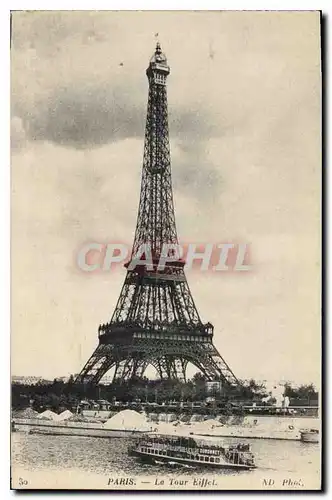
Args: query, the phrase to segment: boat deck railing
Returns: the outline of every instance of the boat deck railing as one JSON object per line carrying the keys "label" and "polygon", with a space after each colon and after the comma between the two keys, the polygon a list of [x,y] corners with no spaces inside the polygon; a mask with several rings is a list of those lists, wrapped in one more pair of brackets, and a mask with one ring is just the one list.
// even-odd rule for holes
{"label": "boat deck railing", "polygon": [[222,457],[225,460],[229,463],[236,465],[245,464],[254,466],[254,459],[252,453],[249,451],[241,451],[236,448],[220,448],[219,453],[204,453],[207,451],[199,448],[186,448],[179,446],[166,445],[154,446],[147,446],[141,443],[140,446],[145,448],[152,454],[155,452],[166,454],[165,453],[176,456],[193,459],[204,456],[204,461],[213,461]]}

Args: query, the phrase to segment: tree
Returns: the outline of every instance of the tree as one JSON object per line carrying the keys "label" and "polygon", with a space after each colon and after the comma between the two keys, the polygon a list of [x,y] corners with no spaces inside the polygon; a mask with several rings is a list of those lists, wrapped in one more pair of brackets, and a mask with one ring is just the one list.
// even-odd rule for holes
{"label": "tree", "polygon": [[310,405],[311,401],[314,400],[318,399],[318,393],[315,388],[313,384],[307,384],[301,385],[298,387],[294,387],[290,384],[292,383],[289,383],[285,384],[285,396],[289,396],[287,397],[300,400],[305,400],[308,405]]}
{"label": "tree", "polygon": [[192,380],[192,382],[196,384],[197,383],[202,383],[202,382],[206,383],[207,379],[206,379],[205,375],[200,372],[196,372],[193,377]]}
{"label": "tree", "polygon": [[207,388],[206,384],[207,380],[205,376],[200,372],[197,372],[193,377],[191,383],[192,381],[193,399],[194,399],[198,401],[202,401],[205,400],[208,394],[207,392]]}

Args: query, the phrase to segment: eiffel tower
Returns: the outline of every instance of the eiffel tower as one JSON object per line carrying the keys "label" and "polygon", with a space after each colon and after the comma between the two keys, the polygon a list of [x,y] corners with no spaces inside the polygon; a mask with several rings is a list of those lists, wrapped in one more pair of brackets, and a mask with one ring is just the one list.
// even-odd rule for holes
{"label": "eiffel tower", "polygon": [[[173,256],[173,261],[166,263],[162,271],[158,265],[164,244],[178,246],[173,201],[168,122],[166,79],[170,72],[166,58],[158,42],[146,72],[149,84],[149,88],[141,189],[138,217],[131,259],[126,265],[127,273],[118,301],[110,321],[98,327],[99,344],[76,379],[77,382],[97,384],[110,369],[115,367],[114,380],[127,380],[142,376],[149,364],[153,366],[161,379],[171,379],[186,380],[186,370],[188,362],[196,366],[208,380],[218,380],[225,384],[237,385],[238,381],[213,344],[213,327],[211,323],[202,323],[190,291],[184,271],[185,261],[175,256],[175,252],[170,251],[169,257]],[[140,263],[136,265],[134,259],[142,248],[150,248],[152,259],[149,265]]]}

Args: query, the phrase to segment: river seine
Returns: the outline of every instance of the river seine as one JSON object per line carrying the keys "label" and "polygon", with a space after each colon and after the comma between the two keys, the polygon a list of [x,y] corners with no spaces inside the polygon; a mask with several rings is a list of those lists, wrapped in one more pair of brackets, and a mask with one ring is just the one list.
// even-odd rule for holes
{"label": "river seine", "polygon": [[[91,472],[104,475],[116,474],[133,475],[154,475],[159,474],[177,476],[175,475],[193,474],[193,468],[181,468],[169,470],[167,465],[150,465],[141,463],[139,459],[127,455],[127,448],[130,442],[130,438],[102,438],[71,436],[34,435],[15,431],[12,435],[12,467],[17,466],[26,470],[70,471]],[[240,474],[255,474],[259,471],[277,471],[286,473],[296,473],[304,476],[308,474],[313,475],[319,474],[320,464],[320,445],[312,443],[304,443],[300,441],[290,441],[249,439],[243,439],[242,442],[250,442],[255,458],[257,469],[252,471],[241,471]],[[235,475],[240,473],[230,470],[211,470],[211,474]],[[240,439],[224,438],[225,443],[239,442]]]}

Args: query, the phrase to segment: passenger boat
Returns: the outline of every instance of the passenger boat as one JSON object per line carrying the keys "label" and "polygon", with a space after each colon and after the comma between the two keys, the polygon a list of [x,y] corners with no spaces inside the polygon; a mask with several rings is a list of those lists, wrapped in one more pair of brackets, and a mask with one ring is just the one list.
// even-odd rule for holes
{"label": "passenger boat", "polygon": [[221,468],[242,469],[247,470],[256,468],[253,453],[251,452],[249,444],[240,443],[235,445],[223,446],[219,443],[185,436],[176,436],[153,434],[148,434],[141,437],[132,445],[128,449],[129,454],[140,457],[143,460],[154,463],[165,462],[169,464],[178,464],[186,466],[193,466]]}
{"label": "passenger boat", "polygon": [[309,429],[305,430],[300,430],[301,437],[301,441],[306,442],[314,443],[318,443],[319,441],[319,430],[317,429]]}

